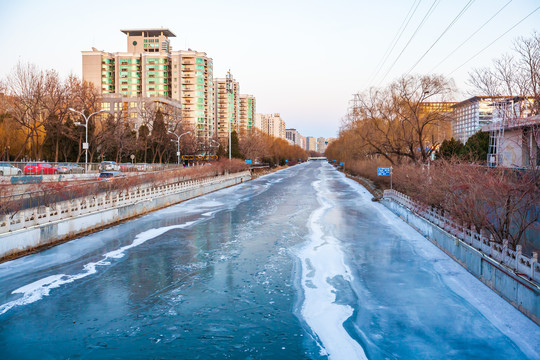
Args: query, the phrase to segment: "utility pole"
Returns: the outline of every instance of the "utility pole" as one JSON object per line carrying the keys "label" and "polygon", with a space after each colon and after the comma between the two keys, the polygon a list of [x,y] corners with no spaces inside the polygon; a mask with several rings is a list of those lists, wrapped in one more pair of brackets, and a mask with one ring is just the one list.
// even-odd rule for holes
{"label": "utility pole", "polygon": [[[231,102],[231,97],[232,95],[234,101],[233,86],[233,79],[231,74],[230,69],[229,70],[226,77],[226,87],[228,98],[228,105],[231,105],[232,101]],[[229,116],[228,121],[229,121],[228,128],[228,138],[229,160],[231,160],[231,134],[232,120]],[[228,107],[229,113],[230,115],[230,110]]]}

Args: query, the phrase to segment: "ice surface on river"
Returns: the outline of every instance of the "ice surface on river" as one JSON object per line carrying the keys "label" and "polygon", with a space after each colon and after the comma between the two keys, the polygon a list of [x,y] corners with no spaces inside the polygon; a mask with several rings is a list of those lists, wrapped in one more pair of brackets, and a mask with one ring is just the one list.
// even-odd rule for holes
{"label": "ice surface on river", "polygon": [[441,251],[379,203],[374,203],[366,190],[325,163],[315,162],[296,166],[170,207],[22,258],[0,264],[0,353],[3,358],[31,359],[40,358],[131,358],[336,359],[540,359],[539,327],[481,283]]}

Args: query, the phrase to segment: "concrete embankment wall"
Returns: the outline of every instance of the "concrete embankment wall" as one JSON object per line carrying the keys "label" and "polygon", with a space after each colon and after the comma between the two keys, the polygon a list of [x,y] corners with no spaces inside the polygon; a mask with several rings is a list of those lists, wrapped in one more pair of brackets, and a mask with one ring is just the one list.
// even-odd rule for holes
{"label": "concrete embankment wall", "polygon": [[250,171],[240,173],[220,176],[194,181],[145,189],[137,189],[119,194],[111,194],[88,198],[78,199],[57,204],[52,208],[29,209],[22,212],[16,217],[7,216],[0,220],[0,260],[9,257],[15,257],[38,248],[48,246],[74,238],[82,234],[98,230],[113,224],[202,195],[247,181],[251,179]]}
{"label": "concrete embankment wall", "polygon": [[384,199],[382,203],[416,229],[438,247],[464,267],[471,273],[540,326],[540,289],[538,285],[515,273],[502,264],[496,261],[438,226],[415,214],[405,207],[392,200]]}

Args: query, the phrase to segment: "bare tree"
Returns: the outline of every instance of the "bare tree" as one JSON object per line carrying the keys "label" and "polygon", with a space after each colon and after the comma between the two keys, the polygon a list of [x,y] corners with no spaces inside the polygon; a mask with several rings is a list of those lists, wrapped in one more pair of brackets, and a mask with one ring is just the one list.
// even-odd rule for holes
{"label": "bare tree", "polygon": [[41,159],[41,148],[42,140],[45,135],[43,125],[43,121],[48,116],[44,112],[43,106],[44,98],[46,94],[46,84],[45,74],[34,65],[19,62],[13,71],[7,78],[6,82],[8,95],[12,97],[11,105],[9,112],[13,118],[27,133],[24,145],[15,158],[19,158],[24,152],[27,145],[30,147],[31,156],[36,159]]}
{"label": "bare tree", "polygon": [[432,109],[428,111],[423,105],[433,99],[443,99],[452,92],[453,88],[452,84],[441,76],[406,76],[391,84],[388,88],[380,89],[371,88],[368,92],[355,96],[355,105],[348,128],[350,134],[357,137],[357,145],[367,154],[375,154],[385,157],[392,163],[406,157],[415,162],[425,162],[434,150],[431,143],[433,130],[451,120],[445,112]]}
{"label": "bare tree", "polygon": [[519,96],[532,98],[533,102],[523,102],[521,105],[529,111],[531,115],[540,114],[540,34],[535,32],[529,37],[519,37],[514,42],[513,52],[510,54],[506,54],[494,60],[492,67],[473,69],[469,74],[468,84],[471,86],[471,91],[477,95],[479,93],[486,96]]}
{"label": "bare tree", "polygon": [[54,150],[54,161],[58,163],[59,157],[61,140],[65,137],[69,130],[65,124],[66,120],[69,115],[69,97],[68,86],[60,80],[57,72],[53,71],[47,71],[45,78],[45,83],[46,95],[44,99],[43,105],[48,115],[43,124],[46,132],[45,141],[49,141],[53,144]]}

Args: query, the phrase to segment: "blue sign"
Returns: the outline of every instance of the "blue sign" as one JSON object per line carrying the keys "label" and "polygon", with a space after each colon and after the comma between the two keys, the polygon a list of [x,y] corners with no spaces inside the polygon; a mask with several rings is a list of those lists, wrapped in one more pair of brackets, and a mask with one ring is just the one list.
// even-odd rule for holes
{"label": "blue sign", "polygon": [[344,162],[340,162],[340,166],[343,166],[344,164]]}
{"label": "blue sign", "polygon": [[391,174],[391,167],[378,167],[377,174],[379,176],[390,176]]}
{"label": "blue sign", "polygon": [[244,160],[247,162],[245,163],[251,165],[252,164],[252,160]]}
{"label": "blue sign", "polygon": [[288,163],[288,160],[285,160],[286,163]]}

